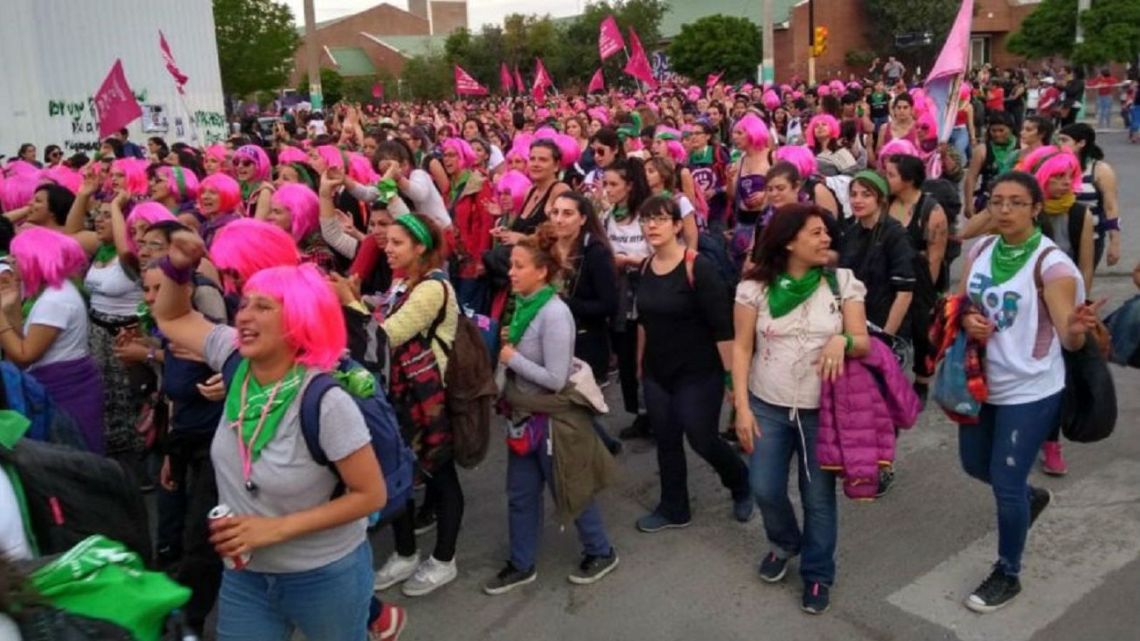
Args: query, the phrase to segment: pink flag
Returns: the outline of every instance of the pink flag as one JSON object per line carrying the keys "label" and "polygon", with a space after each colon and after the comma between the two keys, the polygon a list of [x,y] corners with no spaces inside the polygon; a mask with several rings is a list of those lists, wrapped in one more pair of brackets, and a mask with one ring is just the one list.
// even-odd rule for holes
{"label": "pink flag", "polygon": [[519,71],[517,63],[514,67],[514,74],[515,87],[516,91],[520,93],[524,91],[525,87],[525,84]]}
{"label": "pink flag", "polygon": [[377,83],[373,84],[372,90],[372,94],[373,98],[378,99],[382,99],[384,95],[384,88],[382,83]]}
{"label": "pink flag", "polygon": [[116,60],[109,73],[94,96],[94,101],[97,114],[100,133],[100,137],[105,137],[116,132],[134,120],[141,117],[143,112],[127,82],[120,59]]}
{"label": "pink flag", "polygon": [[658,84],[653,74],[652,69],[645,52],[635,31],[630,27],[630,56],[624,68],[624,72],[634,77],[651,88],[655,88]]}
{"label": "pink flag", "polygon": [[455,65],[454,72],[455,77],[456,93],[459,95],[468,95],[483,96],[488,94],[488,90],[458,65]]}
{"label": "pink flag", "polygon": [[605,90],[603,73],[601,68],[599,68],[592,77],[588,86],[587,93],[592,93],[596,91],[603,91]]}
{"label": "pink flag", "polygon": [[966,73],[969,54],[974,0],[963,0],[960,9],[941,51],[926,80],[924,87],[927,95],[932,98],[937,108],[938,135],[939,141],[948,141],[950,136],[958,110],[959,89]]}
{"label": "pink flag", "polygon": [[706,88],[710,88],[716,85],[720,80],[724,73],[724,71],[714,74],[708,74],[706,81]]}
{"label": "pink flag", "polygon": [[625,45],[621,33],[614,16],[611,15],[601,22],[598,43],[600,57],[603,61],[609,57],[621,51]]}
{"label": "pink flag", "polygon": [[500,68],[500,81],[501,89],[505,95],[509,95],[512,91],[513,87],[513,79],[504,61],[502,62]]}
{"label": "pink flag", "polygon": [[169,45],[162,31],[160,29],[160,47],[166,68],[173,78],[177,89],[180,94],[184,94],[184,86],[189,78],[177,67]]}
{"label": "pink flag", "polygon": [[536,102],[541,103],[545,101],[545,89],[554,85],[540,58],[536,58],[536,64],[535,79],[532,88],[532,96]]}

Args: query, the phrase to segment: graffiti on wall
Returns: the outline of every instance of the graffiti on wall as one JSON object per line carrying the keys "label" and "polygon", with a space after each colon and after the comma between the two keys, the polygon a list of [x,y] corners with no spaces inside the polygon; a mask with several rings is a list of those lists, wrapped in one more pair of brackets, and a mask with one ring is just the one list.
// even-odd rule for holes
{"label": "graffiti on wall", "polygon": [[[79,99],[59,98],[48,99],[46,107],[48,118],[60,126],[60,137],[64,139],[61,144],[68,153],[84,152],[89,153],[97,150],[100,144],[98,119],[93,96]],[[208,144],[224,140],[227,132],[225,115],[221,112],[200,110],[193,112],[189,120],[192,125],[189,131],[182,127],[176,127],[176,138],[183,138],[197,134],[203,143]],[[148,90],[134,91],[136,100],[141,104],[146,105],[148,101]]]}

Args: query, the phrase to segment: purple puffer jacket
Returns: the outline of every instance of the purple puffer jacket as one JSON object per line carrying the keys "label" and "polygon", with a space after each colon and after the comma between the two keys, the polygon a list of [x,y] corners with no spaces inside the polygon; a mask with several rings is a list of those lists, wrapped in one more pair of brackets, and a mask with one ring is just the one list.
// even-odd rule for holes
{"label": "purple puffer jacket", "polygon": [[870,353],[862,358],[846,360],[843,374],[833,383],[826,381],[822,382],[817,446],[817,456],[820,467],[837,473],[842,477],[845,495],[853,499],[873,499],[877,490],[880,466],[893,463],[895,451],[895,427],[907,429],[915,424],[920,408],[920,402],[889,347],[880,340],[870,339]]}

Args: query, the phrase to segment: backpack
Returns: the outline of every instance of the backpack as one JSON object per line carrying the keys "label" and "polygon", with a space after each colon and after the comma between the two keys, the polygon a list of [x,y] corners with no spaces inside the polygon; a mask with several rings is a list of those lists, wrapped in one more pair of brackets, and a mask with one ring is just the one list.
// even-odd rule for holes
{"label": "backpack", "polygon": [[[736,264],[732,259],[728,250],[727,245],[722,236],[712,232],[705,231],[698,234],[698,247],[691,251],[694,261],[697,253],[710,259],[727,291],[733,292],[739,279],[739,275]],[[689,282],[693,283],[691,265],[689,271]]]}
{"label": "backpack", "polygon": [[[401,513],[411,498],[416,457],[403,441],[396,415],[378,382],[372,395],[361,398],[349,392],[362,415],[371,437],[371,444],[382,471],[387,491],[387,502],[377,515],[380,521],[389,520]],[[340,478],[333,462],[329,461],[320,444],[320,407],[323,396],[331,389],[341,385],[335,375],[322,372],[313,377],[302,393],[300,404],[301,432],[311,457],[316,463],[327,467]],[[227,386],[233,383],[241,357],[236,350],[226,361],[223,368],[223,377]],[[342,358],[337,367],[337,375],[352,376],[356,371],[369,371],[349,358]],[[344,489],[341,484],[334,493],[333,498],[343,493]]]}
{"label": "backpack", "polygon": [[[832,194],[836,201],[839,207],[839,211],[835,213],[835,219],[840,222],[846,219],[849,215],[849,184],[852,179],[849,177],[845,177],[848,188],[843,191],[848,194],[846,199],[847,205],[840,198],[836,190],[830,182],[831,178],[825,178],[817,175],[813,175],[805,178],[803,182],[802,191],[809,198],[811,202],[815,203],[815,187],[820,184],[824,185]],[[836,181],[836,185],[840,184]]]}
{"label": "backpack", "polygon": [[0,469],[8,474],[24,513],[25,529],[30,533],[29,542],[40,555],[63,553],[93,534],[99,534],[122,543],[145,559],[151,558],[152,552],[147,508],[137,482],[117,461],[96,454],[21,437],[10,449],[0,446]]}
{"label": "backpack", "polygon": [[3,401],[0,406],[17,412],[27,418],[31,424],[25,436],[34,440],[55,443],[83,451],[87,449],[81,433],[73,417],[66,412],[58,408],[45,389],[32,374],[22,370],[9,361],[0,361],[0,397]]}
{"label": "backpack", "polygon": [[428,333],[433,342],[438,341],[449,361],[444,379],[446,416],[454,437],[453,448],[455,462],[468,470],[477,466],[485,457],[489,447],[493,407],[498,395],[485,336],[475,322],[464,313],[458,314],[455,340],[449,345],[438,337],[438,329],[445,317],[451,290],[442,272],[435,271],[430,278],[440,282],[444,289],[444,302]]}
{"label": "backpack", "polygon": [[957,186],[945,179],[926,179],[921,186],[923,196],[919,211],[920,218],[920,225],[924,230],[935,205],[940,205],[947,219],[949,234],[944,259],[944,267],[947,268],[961,254],[962,242],[956,238],[957,221],[962,209],[962,201]]}

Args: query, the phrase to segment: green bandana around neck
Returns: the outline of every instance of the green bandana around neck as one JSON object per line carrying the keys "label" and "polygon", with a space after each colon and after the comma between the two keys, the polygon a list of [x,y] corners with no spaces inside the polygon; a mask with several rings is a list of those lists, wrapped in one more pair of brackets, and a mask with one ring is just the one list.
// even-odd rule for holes
{"label": "green bandana around neck", "polygon": [[824,277],[828,278],[837,289],[837,283],[833,282],[834,274],[825,274],[821,267],[812,267],[802,277],[797,279],[792,277],[786,272],[780,274],[769,287],[767,292],[770,311],[773,318],[779,318],[789,313],[809,298],[815,291]]}
{"label": "green bandana around neck", "polygon": [[458,196],[463,192],[463,191],[471,175],[471,170],[462,170],[451,183],[449,194],[449,201],[453,206]]}
{"label": "green bandana around neck", "polygon": [[240,185],[242,201],[247,201],[255,190],[260,187],[261,183],[257,181],[247,182],[242,181]]}
{"label": "green bandana around neck", "polygon": [[112,244],[101,244],[93,256],[92,262],[105,265],[111,262],[117,255],[116,247]]}
{"label": "green bandana around neck", "polygon": [[1039,246],[1043,236],[1041,228],[1038,227],[1026,241],[1018,245],[1008,245],[1000,235],[993,247],[991,258],[991,275],[994,285],[1000,285],[1006,282],[1016,274],[1029,260],[1034,254]]}
{"label": "green bandana around neck", "polygon": [[700,151],[691,152],[689,157],[690,165],[709,165],[713,164],[713,145],[708,145]]}
{"label": "green bandana around neck", "polygon": [[996,143],[990,143],[994,153],[994,165],[998,175],[1004,174],[1012,169],[1012,166],[1017,157],[1017,139],[1012,137],[1003,146]]}
{"label": "green bandana around neck", "polygon": [[386,205],[394,198],[398,196],[398,185],[396,180],[392,178],[384,178],[377,183],[376,187],[379,192],[379,201]]}
{"label": "green bandana around neck", "polygon": [[[225,403],[225,419],[232,424],[240,419],[241,424],[239,437],[251,451],[251,460],[256,461],[261,451],[274,437],[287,409],[299,393],[304,375],[304,368],[296,365],[279,381],[266,385],[260,384],[250,372],[248,359],[242,358],[227,392]],[[264,412],[266,418],[261,431],[254,440],[254,434]],[[242,405],[242,387],[248,384],[248,392],[244,409]],[[272,394],[274,387],[278,387],[276,394]],[[270,396],[273,396],[272,404],[268,404]]]}
{"label": "green bandana around neck", "polygon": [[630,217],[630,212],[628,206],[615,205],[611,210],[611,216],[616,222],[621,223]]}
{"label": "green bandana around neck", "polygon": [[555,296],[556,291],[553,285],[547,285],[528,296],[514,295],[515,309],[509,325],[508,342],[513,345],[517,345],[528,327],[546,303]]}

